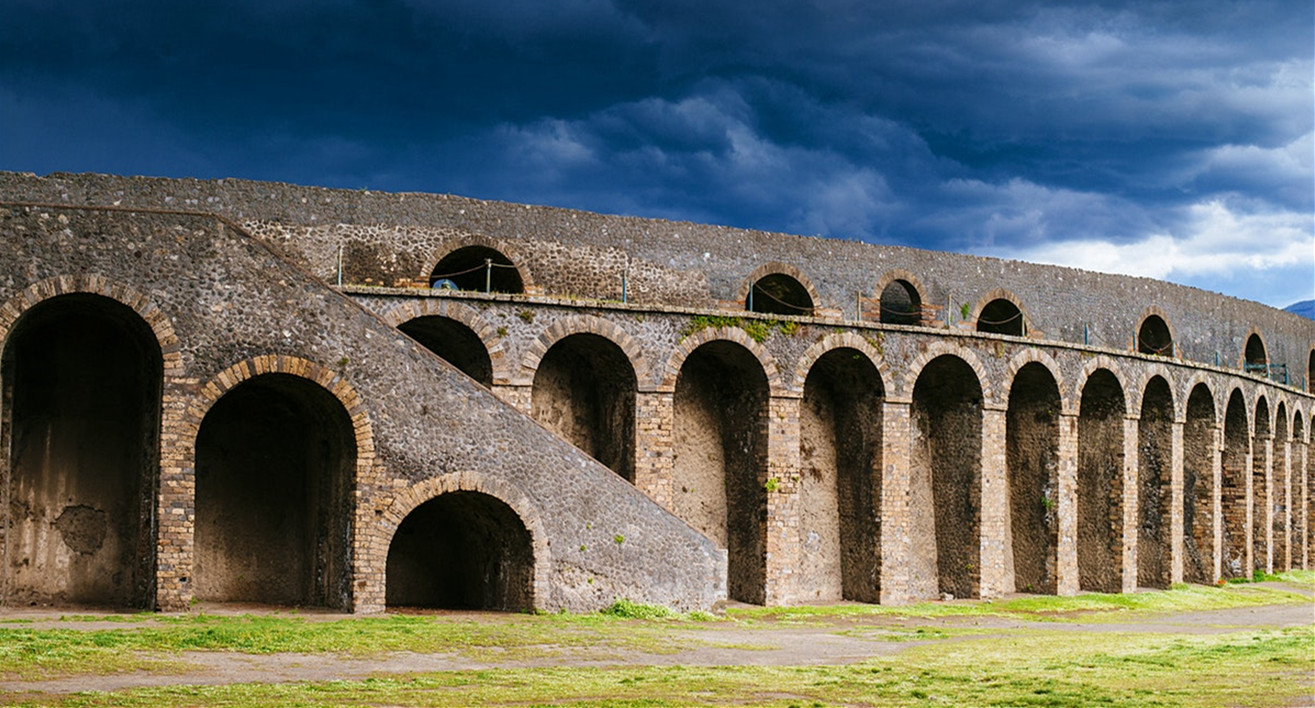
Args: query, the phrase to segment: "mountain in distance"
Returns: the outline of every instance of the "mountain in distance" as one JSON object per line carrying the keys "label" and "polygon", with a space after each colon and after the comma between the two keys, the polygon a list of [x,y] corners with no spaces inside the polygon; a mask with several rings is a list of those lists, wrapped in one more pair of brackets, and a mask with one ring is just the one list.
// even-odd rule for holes
{"label": "mountain in distance", "polygon": [[1315,300],[1305,300],[1293,304],[1285,308],[1285,311],[1297,314],[1306,318],[1315,320]]}

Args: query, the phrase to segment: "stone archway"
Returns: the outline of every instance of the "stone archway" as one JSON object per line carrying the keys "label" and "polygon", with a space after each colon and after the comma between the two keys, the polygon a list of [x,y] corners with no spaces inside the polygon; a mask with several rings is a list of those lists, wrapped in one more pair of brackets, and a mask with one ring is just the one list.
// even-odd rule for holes
{"label": "stone archway", "polygon": [[1173,400],[1169,384],[1164,377],[1156,375],[1147,383],[1142,396],[1142,406],[1138,424],[1138,470],[1137,583],[1139,587],[1168,588],[1171,583],[1171,552],[1172,542],[1170,536],[1171,501]]}
{"label": "stone archway", "polygon": [[4,445],[8,483],[3,578],[4,602],[68,602],[94,605],[148,607],[152,594],[155,551],[154,506],[158,475],[164,357],[155,329],[132,307],[105,295],[74,291],[32,302],[8,331],[0,364],[0,378],[4,383]]}
{"label": "stone archway", "polygon": [[1078,564],[1080,589],[1101,592],[1118,592],[1122,589],[1123,563],[1123,473],[1125,461],[1124,441],[1125,399],[1120,381],[1110,370],[1101,368],[1093,372],[1082,387],[1078,423]]}
{"label": "stone archway", "polygon": [[1006,420],[1006,465],[1009,489],[1011,544],[1015,574],[1014,586],[1021,592],[1055,594],[1058,588],[1057,559],[1059,524],[1058,514],[1059,420],[1061,401],[1058,384],[1050,370],[1039,362],[1030,362],[1020,368],[1010,388]]}
{"label": "stone archway", "polygon": [[1183,437],[1184,476],[1183,487],[1183,577],[1186,582],[1205,584],[1213,581],[1215,572],[1214,541],[1215,535],[1214,488],[1215,406],[1214,399],[1208,387],[1202,382],[1193,387],[1188,397]]}

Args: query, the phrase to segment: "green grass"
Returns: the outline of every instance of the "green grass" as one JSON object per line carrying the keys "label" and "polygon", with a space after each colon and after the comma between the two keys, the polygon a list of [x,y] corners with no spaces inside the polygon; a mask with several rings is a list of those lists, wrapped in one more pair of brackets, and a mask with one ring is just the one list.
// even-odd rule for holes
{"label": "green grass", "polygon": [[[1080,621],[1085,622],[1124,621],[1136,616],[1168,612],[1198,611],[1280,604],[1296,604],[1311,602],[1310,598],[1295,592],[1250,584],[1228,585],[1217,587],[1183,584],[1164,591],[1123,594],[1085,594],[1069,597],[1037,595],[994,601],[925,602],[902,606],[887,606],[856,604],[792,607],[738,608],[727,612],[731,618],[750,620],[804,621],[879,615],[918,618],[989,616],[1035,621]],[[1315,575],[1309,571],[1297,571],[1305,575]],[[1306,582],[1300,577],[1289,582]]]}
{"label": "green grass", "polygon": [[97,706],[355,705],[424,706],[752,706],[875,705],[1065,706],[1161,706],[1286,705],[1302,697],[1315,662],[1315,641],[1307,630],[1252,632],[1204,636],[1096,634],[1075,643],[1070,633],[1030,631],[1006,638],[986,638],[916,647],[891,657],[842,666],[764,667],[682,667],[517,669],[453,672],[317,683],[181,686],[65,696],[11,696],[0,699],[18,705]]}

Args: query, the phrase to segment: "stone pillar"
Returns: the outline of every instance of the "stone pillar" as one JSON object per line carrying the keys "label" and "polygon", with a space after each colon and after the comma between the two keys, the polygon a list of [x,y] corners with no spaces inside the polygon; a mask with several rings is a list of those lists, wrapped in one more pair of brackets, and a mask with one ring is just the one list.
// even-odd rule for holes
{"label": "stone pillar", "polygon": [[1213,565],[1211,581],[1218,582],[1222,577],[1223,553],[1223,532],[1225,521],[1223,514],[1222,492],[1223,472],[1222,466],[1223,440],[1223,427],[1221,423],[1211,427],[1211,474],[1212,484],[1211,497]]}
{"label": "stone pillar", "polygon": [[979,580],[980,596],[986,599],[1015,591],[1015,579],[1012,558],[1012,545],[1009,526],[1009,496],[1006,464],[1006,409],[1002,407],[984,407],[982,411],[982,436],[979,523],[980,542],[979,551],[980,575]]}
{"label": "stone pillar", "polygon": [[171,378],[164,382],[162,400],[159,480],[156,504],[156,544],[154,606],[163,611],[181,611],[188,607],[192,598],[192,575],[194,559],[195,489],[195,443],[201,420],[200,412],[189,410],[200,384],[194,379]]}
{"label": "stone pillar", "polygon": [[1124,458],[1122,488],[1122,523],[1121,584],[1121,591],[1127,593],[1136,591],[1137,586],[1137,574],[1138,568],[1137,549],[1139,486],[1138,446],[1139,436],[1138,432],[1139,416],[1126,416],[1123,425]]}
{"label": "stone pillar", "polygon": [[1080,590],[1077,545],[1078,512],[1077,505],[1078,469],[1078,418],[1076,414],[1061,413],[1058,418],[1059,429],[1058,438],[1058,476],[1056,509],[1059,528],[1058,533],[1056,572],[1057,576],[1057,595],[1076,595]]}
{"label": "stone pillar", "polygon": [[766,475],[767,507],[765,549],[766,555],[765,604],[769,606],[789,604],[799,597],[799,583],[808,581],[799,577],[801,542],[799,537],[801,521],[799,462],[801,396],[772,396],[768,403],[768,455]]}
{"label": "stone pillar", "polygon": [[[1271,434],[1263,436],[1263,446],[1261,452],[1263,456],[1263,482],[1266,493],[1263,508],[1259,508],[1255,511],[1260,514],[1260,521],[1263,531],[1263,538],[1264,558],[1252,559],[1258,564],[1262,564],[1265,573],[1273,573],[1273,553],[1274,547],[1272,529],[1273,519],[1272,519],[1274,492],[1273,445],[1275,437]],[[1253,506],[1255,497],[1253,495]]]}
{"label": "stone pillar", "polygon": [[[1282,451],[1279,457],[1279,469],[1275,470],[1275,475],[1281,488],[1278,492],[1278,499],[1282,500],[1281,518],[1277,520],[1281,532],[1284,536],[1283,553],[1281,557],[1274,559],[1275,570],[1282,571],[1289,570],[1292,566],[1292,527],[1291,468],[1291,447],[1290,438],[1284,438],[1281,442]],[[1274,499],[1271,499],[1271,509],[1274,505]]]}
{"label": "stone pillar", "polygon": [[674,393],[669,391],[641,391],[636,394],[635,429],[635,485],[670,512],[674,509],[673,483],[674,471]]}
{"label": "stone pillar", "polygon": [[1254,566],[1253,552],[1254,548],[1253,538],[1254,530],[1253,517],[1255,513],[1254,478],[1254,460],[1256,441],[1252,436],[1247,435],[1248,444],[1243,473],[1245,492],[1245,502],[1246,512],[1245,516],[1244,541],[1243,576],[1249,578]]}
{"label": "stone pillar", "polygon": [[1184,501],[1184,434],[1185,420],[1174,419],[1171,428],[1171,462],[1169,487],[1171,575],[1170,579],[1171,583],[1183,583],[1184,523],[1183,505]]}
{"label": "stone pillar", "polygon": [[882,452],[881,539],[880,604],[904,604],[915,598],[921,599],[933,597],[937,594],[934,579],[930,589],[920,588],[917,595],[911,586],[910,569],[912,541],[911,537],[910,500],[911,493],[909,463],[911,451],[911,401],[886,399],[882,404]]}

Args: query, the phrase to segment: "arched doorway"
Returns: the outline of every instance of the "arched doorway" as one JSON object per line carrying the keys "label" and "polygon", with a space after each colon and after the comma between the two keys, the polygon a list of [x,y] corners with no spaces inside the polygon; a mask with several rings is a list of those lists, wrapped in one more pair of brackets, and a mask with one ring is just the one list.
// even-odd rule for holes
{"label": "arched doorway", "polygon": [[456,491],[442,494],[416,507],[399,525],[390,544],[386,565],[386,604],[390,607],[410,607],[481,610],[524,611],[533,610],[534,557],[531,536],[517,513],[503,501],[482,492]]}
{"label": "arched doorway", "polygon": [[838,348],[827,352],[814,363],[806,378],[800,416],[800,491],[802,554],[801,576],[808,579],[809,601],[833,601],[843,599],[876,603],[880,595],[880,524],[883,385],[878,371],[869,358],[853,348]]}
{"label": "arched doorway", "polygon": [[1148,383],[1144,392],[1138,430],[1138,472],[1137,583],[1140,587],[1167,588],[1171,585],[1170,486],[1172,459],[1172,428],[1173,408],[1172,395],[1168,382],[1160,376],[1155,376]]}
{"label": "arched doorway", "polygon": [[1252,442],[1251,495],[1251,531],[1253,570],[1266,571],[1270,563],[1269,551],[1270,481],[1273,447],[1273,441],[1268,401],[1262,396],[1256,402]]}
{"label": "arched doorway", "polygon": [[977,318],[976,330],[980,332],[1020,336],[1025,335],[1025,323],[1022,313],[1015,303],[1005,298],[999,298],[989,302],[981,311]]}
{"label": "arched doorway", "polygon": [[1174,357],[1174,345],[1171,332],[1166,322],[1160,316],[1152,314],[1146,317],[1139,328],[1137,338],[1137,349],[1139,353],[1169,357]]}
{"label": "arched doorway", "polygon": [[1183,437],[1184,474],[1183,489],[1183,547],[1184,581],[1192,583],[1206,584],[1213,581],[1215,564],[1214,551],[1215,522],[1213,508],[1214,479],[1212,466],[1215,442],[1215,406],[1213,397],[1205,384],[1196,384],[1188,398]]}
{"label": "arched doorway", "polygon": [[980,593],[980,497],[982,410],[982,390],[976,374],[964,360],[952,355],[942,355],[929,362],[920,373],[914,387],[911,410],[914,442],[910,463],[912,534],[911,574],[935,576],[937,592],[961,598],[978,597]]}
{"label": "arched doorway", "polygon": [[796,316],[813,314],[814,303],[806,287],[795,278],[785,273],[773,273],[760,278],[751,285],[745,303],[746,309],[753,312]]}
{"label": "arched doorway", "polygon": [[452,287],[458,290],[517,294],[524,292],[523,278],[514,263],[499,251],[485,246],[472,245],[456,249],[445,256],[437,263],[429,277],[430,286],[435,288]]}
{"label": "arched doorway", "polygon": [[1060,394],[1054,377],[1044,365],[1032,361],[1020,369],[1011,384],[1006,419],[1006,459],[1010,504],[1010,527],[1016,589],[1021,592],[1053,594],[1057,592],[1058,498],[1058,462]]}
{"label": "arched doorway", "polygon": [[1224,579],[1247,577],[1251,569],[1247,567],[1246,526],[1248,513],[1247,478],[1249,474],[1250,439],[1245,402],[1240,391],[1235,390],[1230,396],[1225,415],[1223,449],[1221,455],[1221,468],[1222,474],[1221,491],[1222,521],[1221,574]]}
{"label": "arched doorway", "polygon": [[1119,592],[1122,588],[1123,562],[1123,485],[1125,398],[1118,380],[1109,370],[1099,369],[1090,375],[1082,391],[1078,425],[1078,564],[1080,589],[1101,592]]}
{"label": "arched doorway", "polygon": [[1252,333],[1247,340],[1244,352],[1244,370],[1249,373],[1258,373],[1262,376],[1267,376],[1268,370],[1268,362],[1266,348],[1262,339],[1258,334]]}
{"label": "arched doorway", "polygon": [[609,339],[595,334],[576,333],[559,340],[543,356],[535,373],[532,389],[532,412],[535,419],[630,482],[634,483],[634,417],[637,382],[633,366],[621,348]]}
{"label": "arched doorway", "polygon": [[880,294],[880,322],[887,324],[910,325],[918,325],[922,323],[921,300],[916,288],[908,281],[897,279],[887,284]]}
{"label": "arched doorway", "polygon": [[213,404],[201,424],[196,443],[196,499],[194,592],[197,599],[226,602],[240,601],[349,609],[350,583],[352,493],[357,451],[351,418],[339,400],[317,383],[291,374],[271,373],[253,377],[234,386]]}
{"label": "arched doorway", "polygon": [[678,376],[674,394],[675,442],[673,513],[728,550],[728,592],[731,599],[758,604],[765,602],[765,554],[768,382],[761,363],[740,344],[718,339],[699,346],[685,360]]}
{"label": "arched doorway", "polygon": [[123,607],[148,607],[152,595],[155,551],[153,527],[155,490],[158,478],[161,395],[163,363],[159,344],[149,325],[132,309],[108,297],[81,293],[56,296],[34,306],[19,318],[6,341],[0,368],[5,406],[4,450],[8,453],[8,499],[3,604],[36,603],[71,603]]}
{"label": "arched doorway", "polygon": [[466,325],[454,319],[435,315],[430,315],[411,319],[398,325],[398,329],[414,339],[426,348],[487,388],[492,385],[492,363],[488,350],[477,334]]}
{"label": "arched doorway", "polygon": [[1276,408],[1275,427],[1272,450],[1270,509],[1272,549],[1272,561],[1271,566],[1274,572],[1283,572],[1289,569],[1288,491],[1289,487],[1287,478],[1290,471],[1289,437],[1287,408],[1283,402],[1279,402]]}

